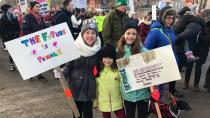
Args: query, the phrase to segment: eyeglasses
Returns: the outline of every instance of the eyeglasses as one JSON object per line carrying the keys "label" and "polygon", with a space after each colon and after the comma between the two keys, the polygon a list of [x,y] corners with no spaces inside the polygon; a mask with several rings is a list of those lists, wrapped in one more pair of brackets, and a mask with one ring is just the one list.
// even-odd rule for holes
{"label": "eyeglasses", "polygon": [[174,16],[166,16],[166,19],[169,20],[174,20]]}

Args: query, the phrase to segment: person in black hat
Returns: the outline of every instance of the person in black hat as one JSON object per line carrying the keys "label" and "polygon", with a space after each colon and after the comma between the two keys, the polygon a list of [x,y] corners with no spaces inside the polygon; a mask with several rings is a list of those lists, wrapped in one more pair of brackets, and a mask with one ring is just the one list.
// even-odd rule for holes
{"label": "person in black hat", "polygon": [[[94,107],[97,107],[103,114],[103,118],[110,118],[111,112],[114,112],[117,117],[118,118],[125,118],[125,112],[123,106],[123,101],[120,92],[120,79],[119,74],[116,63],[116,59],[117,53],[116,55],[116,50],[113,46],[109,45],[107,45],[102,49],[101,54],[101,60],[99,64],[101,66],[97,68],[98,75],[96,79],[97,85],[97,98],[94,102]],[[110,98],[112,98],[111,101],[110,103]]]}
{"label": "person in black hat", "polygon": [[[17,38],[19,37],[20,27],[18,21],[18,19],[13,12],[13,10],[12,6],[8,4],[5,4],[1,6],[1,10],[3,11],[3,15],[1,19],[1,27],[0,27],[2,30],[2,35],[3,43]],[[10,55],[9,57],[9,62],[10,62],[9,66],[9,70],[12,71],[13,71],[17,69],[14,63],[12,58],[11,57]],[[3,49],[6,50],[6,48]]]}
{"label": "person in black hat", "polygon": [[[40,5],[37,1],[34,1],[30,2],[30,7],[29,14],[26,14],[23,19],[22,27],[22,31],[23,35],[27,35],[41,30],[46,28],[45,24],[42,17],[41,18],[40,11]],[[41,74],[37,76],[38,80],[42,81],[44,82],[48,80],[47,78],[46,78]],[[31,79],[32,81],[32,78]]]}

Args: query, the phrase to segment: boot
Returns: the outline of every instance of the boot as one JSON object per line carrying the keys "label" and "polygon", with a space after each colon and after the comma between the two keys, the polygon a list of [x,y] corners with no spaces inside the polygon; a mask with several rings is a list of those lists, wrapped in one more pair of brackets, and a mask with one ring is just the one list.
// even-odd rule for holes
{"label": "boot", "polygon": [[184,85],[183,89],[188,89],[189,88],[189,84],[185,82]]}
{"label": "boot", "polygon": [[188,89],[189,87],[189,79],[187,78],[185,78],[185,81],[183,89]]}
{"label": "boot", "polygon": [[198,84],[194,84],[194,88],[193,91],[195,92],[199,92],[199,88]]}

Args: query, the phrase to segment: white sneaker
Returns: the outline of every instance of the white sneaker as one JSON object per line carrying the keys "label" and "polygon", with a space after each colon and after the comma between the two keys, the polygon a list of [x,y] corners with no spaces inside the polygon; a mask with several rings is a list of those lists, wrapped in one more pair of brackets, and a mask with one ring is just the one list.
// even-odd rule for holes
{"label": "white sneaker", "polygon": [[5,51],[7,51],[7,48],[4,48]]}

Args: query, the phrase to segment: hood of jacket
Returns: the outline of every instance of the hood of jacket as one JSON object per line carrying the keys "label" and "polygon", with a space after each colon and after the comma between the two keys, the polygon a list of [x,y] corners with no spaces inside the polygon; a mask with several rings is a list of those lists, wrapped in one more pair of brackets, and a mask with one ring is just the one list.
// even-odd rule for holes
{"label": "hood of jacket", "polygon": [[203,18],[199,16],[195,16],[190,19],[191,23],[196,23],[200,24],[203,29],[205,26],[205,22]]}

